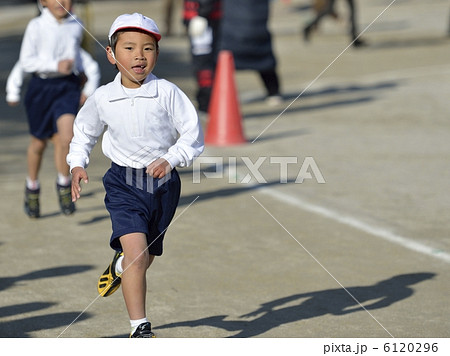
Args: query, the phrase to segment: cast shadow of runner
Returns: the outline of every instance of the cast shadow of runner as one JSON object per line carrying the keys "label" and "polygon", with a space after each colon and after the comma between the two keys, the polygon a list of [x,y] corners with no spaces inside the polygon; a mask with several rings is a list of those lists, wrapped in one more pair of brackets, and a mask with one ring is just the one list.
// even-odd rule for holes
{"label": "cast shadow of runner", "polygon": [[89,270],[94,267],[90,265],[74,265],[72,266],[64,266],[45,269],[35,271],[23,274],[18,276],[12,277],[4,277],[0,278],[0,291],[8,288],[19,282],[45,278],[64,276],[72,274],[81,273]]}
{"label": "cast shadow of runner", "polygon": [[[30,337],[29,333],[32,332],[51,329],[55,329],[61,327],[65,327],[69,325],[75,320],[77,322],[88,319],[92,316],[88,313],[84,313],[80,315],[80,312],[62,312],[26,317],[20,319],[0,322],[0,337],[17,338],[21,338]],[[18,310],[29,312],[47,308],[55,304],[53,303],[39,303],[29,303],[5,307],[0,309],[0,313],[6,315],[11,314],[11,312]],[[52,337],[56,337],[61,333],[56,331]]]}
{"label": "cast shadow of runner", "polygon": [[[0,337],[20,337],[18,338],[28,337],[30,332],[56,328],[66,326],[75,320],[79,321],[84,320],[90,317],[89,313],[84,313],[80,316],[80,312],[61,312],[34,316],[24,317],[14,320],[0,321]],[[80,273],[90,270],[93,267],[89,265],[73,265],[71,266],[63,266],[39,270],[12,277],[6,277],[0,278],[0,291],[12,287],[17,283],[45,278],[57,277]],[[21,316],[25,314],[53,307],[57,303],[49,302],[31,302],[27,303],[0,307],[0,319],[17,315]],[[59,333],[55,333],[55,338]]]}
{"label": "cast shadow of runner", "polygon": [[[237,333],[229,337],[240,338],[254,337],[265,333],[274,328],[287,324],[328,314],[338,316],[368,310],[384,308],[413,295],[414,291],[410,286],[434,277],[435,273],[413,273],[411,274],[398,275],[370,286],[360,286],[345,288],[349,293],[341,288],[292,295],[263,304],[260,308],[247,314],[240,316],[240,319],[256,318],[252,320],[225,320],[228,315],[219,315],[196,320],[177,322],[159,326],[153,329],[160,329],[180,327],[210,326]],[[296,305],[291,304],[296,300],[300,302]],[[290,306],[282,306],[290,302]],[[350,297],[349,292],[354,298]]]}

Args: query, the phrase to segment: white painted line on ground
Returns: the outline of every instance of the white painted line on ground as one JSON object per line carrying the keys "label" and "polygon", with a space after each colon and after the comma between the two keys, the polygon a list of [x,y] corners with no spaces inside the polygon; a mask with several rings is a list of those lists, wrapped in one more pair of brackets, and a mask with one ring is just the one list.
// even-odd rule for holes
{"label": "white painted line on ground", "polygon": [[417,252],[440,260],[445,262],[450,263],[450,254],[445,252],[425,245],[410,238],[401,236],[381,227],[373,226],[354,217],[344,215],[327,208],[307,202],[297,197],[295,197],[267,187],[263,187],[263,188],[257,190],[276,199],[306,211],[311,212],[372,235],[387,241]]}

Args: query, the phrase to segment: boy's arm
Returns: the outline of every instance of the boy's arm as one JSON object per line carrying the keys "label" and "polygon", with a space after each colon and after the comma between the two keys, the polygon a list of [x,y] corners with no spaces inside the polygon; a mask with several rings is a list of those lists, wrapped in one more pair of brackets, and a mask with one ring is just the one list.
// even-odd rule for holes
{"label": "boy's arm", "polygon": [[20,61],[17,61],[10,73],[7,80],[6,89],[6,100],[9,105],[13,106],[17,105],[20,101],[20,94],[23,81],[24,73]]}
{"label": "boy's arm", "polygon": [[190,166],[195,158],[199,156],[204,151],[204,141],[202,128],[201,128],[196,110],[192,103],[180,89],[175,90],[170,112],[172,121],[179,134],[179,137],[174,145],[169,148],[168,151],[162,158],[169,162],[170,166],[173,168],[177,166],[184,167]]}
{"label": "boy's arm", "polygon": [[89,53],[82,49],[80,51],[82,64],[87,77],[87,81],[83,88],[83,94],[87,97],[93,94],[95,90],[99,87],[100,81],[100,69],[98,64],[92,57]]}
{"label": "boy's arm", "polygon": [[[74,123],[73,130],[74,135],[70,144],[69,154],[67,156],[66,160],[70,168],[71,173],[73,174],[73,170],[78,167],[84,169],[88,166],[90,153],[97,142],[99,136],[103,133],[104,125],[100,120],[95,99],[95,93],[87,99],[86,102],[77,115]],[[83,174],[77,182],[78,186],[80,181],[84,176]]]}

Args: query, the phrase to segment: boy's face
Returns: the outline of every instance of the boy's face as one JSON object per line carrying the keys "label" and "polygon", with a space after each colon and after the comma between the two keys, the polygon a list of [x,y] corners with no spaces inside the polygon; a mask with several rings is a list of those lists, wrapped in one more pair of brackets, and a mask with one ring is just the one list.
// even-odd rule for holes
{"label": "boy's face", "polygon": [[68,11],[70,11],[72,6],[72,0],[41,0],[41,4],[45,7],[47,7],[50,12],[57,20],[61,20],[67,16],[68,14],[67,10]]}
{"label": "boy's face", "polygon": [[115,59],[112,55],[112,48],[109,46],[107,47],[108,59],[111,64],[116,64],[122,75],[122,85],[129,88],[136,88],[140,86],[148,75],[151,73],[155,66],[159,52],[155,38],[147,33],[136,31],[125,31],[118,34],[118,38],[114,53]]}

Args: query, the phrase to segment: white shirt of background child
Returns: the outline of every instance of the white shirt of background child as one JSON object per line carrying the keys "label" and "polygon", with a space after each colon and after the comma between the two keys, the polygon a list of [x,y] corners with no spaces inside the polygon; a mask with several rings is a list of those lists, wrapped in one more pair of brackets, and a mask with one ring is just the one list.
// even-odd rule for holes
{"label": "white shirt of background child", "polygon": [[62,60],[70,59],[75,61],[74,68],[74,73],[77,74],[83,71],[80,55],[80,47],[83,31],[82,25],[69,14],[62,22],[58,22],[48,9],[44,8],[41,15],[31,20],[26,29],[22,43],[21,49],[20,60],[23,70],[28,73],[37,73],[42,77],[51,76],[58,73],[58,63]]}

